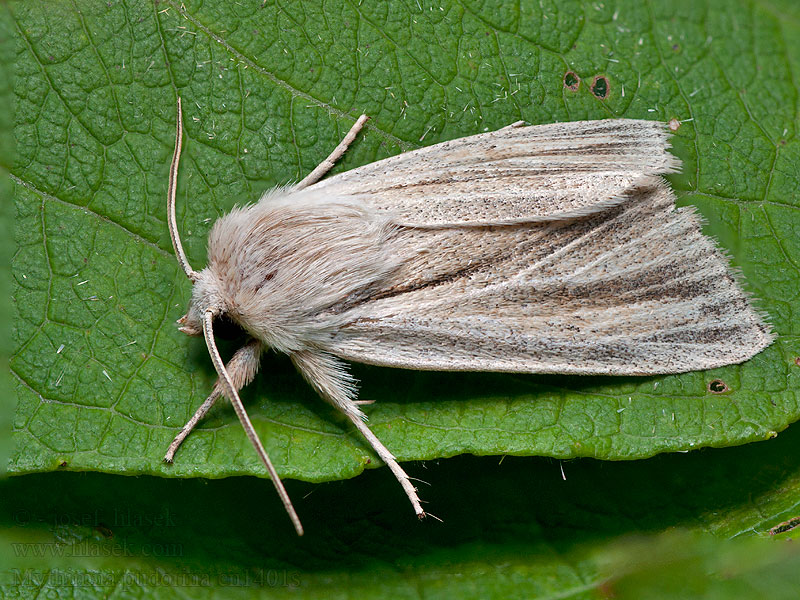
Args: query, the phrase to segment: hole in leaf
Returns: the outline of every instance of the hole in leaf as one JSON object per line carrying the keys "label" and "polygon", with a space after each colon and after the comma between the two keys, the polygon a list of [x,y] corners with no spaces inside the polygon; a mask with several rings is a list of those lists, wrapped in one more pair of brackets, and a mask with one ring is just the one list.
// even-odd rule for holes
{"label": "hole in leaf", "polygon": [[597,98],[602,99],[606,99],[609,94],[609,83],[607,78],[603,76],[596,76],[593,80],[591,86],[591,91]]}
{"label": "hole in leaf", "polygon": [[678,130],[681,126],[681,122],[677,119],[675,118],[671,118],[668,124],[670,130],[674,132]]}
{"label": "hole in leaf", "polygon": [[720,379],[716,379],[708,383],[708,391],[713,394],[722,394],[730,391],[730,389],[725,382]]}
{"label": "hole in leaf", "polygon": [[791,530],[800,525],[800,517],[794,517],[777,525],[769,530],[770,535],[777,535]]}
{"label": "hole in leaf", "polygon": [[564,76],[564,87],[574,92],[578,91],[580,86],[581,79],[578,75],[572,71],[567,71]]}
{"label": "hole in leaf", "polygon": [[795,365],[800,366],[800,356],[799,356],[794,359]]}

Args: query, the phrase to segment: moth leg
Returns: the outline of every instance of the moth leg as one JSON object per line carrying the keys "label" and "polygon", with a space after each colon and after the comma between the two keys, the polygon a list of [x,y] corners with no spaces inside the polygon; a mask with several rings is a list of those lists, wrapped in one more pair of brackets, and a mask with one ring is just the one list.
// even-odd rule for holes
{"label": "moth leg", "polygon": [[[226,369],[230,376],[237,391],[252,381],[259,368],[262,349],[262,343],[256,339],[252,339],[237,351],[226,365]],[[223,393],[223,387],[219,378],[215,384],[211,393],[174,439],[170,445],[164,459],[167,463],[172,463],[177,450],[185,439],[214,405],[216,401]]]}
{"label": "moth leg", "polygon": [[340,143],[327,158],[293,188],[295,190],[300,190],[317,182],[330,170],[346,151],[368,119],[367,115],[361,115]]}
{"label": "moth leg", "polygon": [[522,120],[515,122],[504,127],[501,130],[517,128],[520,127],[525,126],[526,122]]}
{"label": "moth leg", "polygon": [[356,393],[354,380],[346,370],[345,364],[330,354],[312,351],[301,351],[291,354],[291,358],[297,369],[314,389],[326,400],[346,415],[372,447],[382,461],[389,467],[408,497],[418,518],[422,518],[427,515],[422,508],[416,489],[393,455],[370,430],[365,423],[366,417],[361,411],[354,397]]}
{"label": "moth leg", "polygon": [[256,451],[260,459],[267,469],[273,484],[298,535],[302,536],[304,531],[301,523],[282,482],[253,426],[240,398],[235,384],[227,370],[222,360],[215,342],[213,330],[213,322],[215,315],[215,308],[209,308],[202,315],[203,333],[209,354],[223,386],[223,393],[228,399],[235,411],[246,434]]}

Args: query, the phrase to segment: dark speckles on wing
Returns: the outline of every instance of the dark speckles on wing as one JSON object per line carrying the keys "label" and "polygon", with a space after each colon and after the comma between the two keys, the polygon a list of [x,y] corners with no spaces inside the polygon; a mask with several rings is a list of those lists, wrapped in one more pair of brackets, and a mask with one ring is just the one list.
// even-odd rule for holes
{"label": "dark speckles on wing", "polygon": [[315,189],[330,195],[340,194],[357,199],[395,216],[398,223],[423,227],[504,224],[550,220],[567,216],[580,216],[603,210],[630,193],[634,186],[651,183],[652,177],[675,170],[678,161],[669,153],[665,125],[656,122],[625,120],[609,120],[511,128],[447,142],[383,160],[334,176],[316,185]]}
{"label": "dark speckles on wing", "polygon": [[692,210],[675,210],[673,196],[664,186],[638,190],[629,200],[600,214],[558,222],[509,226],[426,229],[399,227],[390,242],[395,253],[406,260],[370,294],[336,308],[351,319],[332,340],[331,350],[344,357],[367,363],[437,369],[616,374],[672,373],[724,365],[745,360],[772,341],[770,332],[730,273],[727,262],[711,240],[703,236]]}

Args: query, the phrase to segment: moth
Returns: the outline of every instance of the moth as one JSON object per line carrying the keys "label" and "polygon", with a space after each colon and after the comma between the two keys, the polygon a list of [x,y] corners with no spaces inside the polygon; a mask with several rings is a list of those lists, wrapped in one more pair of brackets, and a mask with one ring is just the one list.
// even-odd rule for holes
{"label": "moth", "polygon": [[[323,399],[343,413],[395,475],[419,517],[426,516],[414,486],[393,455],[368,428],[346,361],[422,370],[625,375],[655,375],[706,369],[743,362],[769,345],[774,337],[761,314],[753,308],[717,245],[700,231],[701,219],[692,207],[675,208],[674,196],[660,175],[676,171],[680,163],[669,153],[667,126],[657,121],[618,119],[525,126],[519,122],[497,131],[453,140],[395,156],[321,180],[356,137],[368,118],[362,115],[330,156],[299,183],[267,192],[255,205],[236,208],[215,222],[208,237],[208,266],[199,272],[190,268],[177,231],[175,212],[176,186],[182,139],[182,111],[178,100],[175,152],[170,166],[167,212],[170,235],[179,264],[194,285],[188,311],[178,322],[183,333],[204,338],[219,378],[209,396],[171,444],[164,460],[171,462],[178,447],[221,395],[228,398],[270,476],[299,535],[303,532],[299,518],[237,394],[256,375],[264,348],[286,352],[299,372]],[[213,325],[223,315],[241,326],[251,338],[225,365],[214,342]]]}

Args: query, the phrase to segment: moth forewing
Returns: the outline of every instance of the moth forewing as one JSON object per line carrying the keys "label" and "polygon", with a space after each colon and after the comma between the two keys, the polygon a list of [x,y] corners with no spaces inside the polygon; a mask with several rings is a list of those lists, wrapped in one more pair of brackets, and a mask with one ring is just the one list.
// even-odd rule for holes
{"label": "moth forewing", "polygon": [[663,183],[633,191],[625,202],[600,214],[556,222],[462,230],[401,228],[393,242],[411,267],[386,280],[387,290],[364,300],[343,313],[349,319],[336,334],[327,350],[349,360],[379,365],[419,369],[629,375],[674,373],[713,368],[746,360],[771,343],[773,337],[761,316],[753,309],[729,268],[726,259],[710,238],[702,235],[694,208],[674,209],[674,196]]}
{"label": "moth forewing", "polygon": [[523,127],[518,124],[492,132],[456,139],[378,161],[326,179],[312,188],[320,197],[345,197],[359,200],[391,215],[398,224],[419,227],[514,224],[568,219],[601,212],[623,202],[634,189],[658,183],[661,175],[677,171],[680,162],[667,151],[669,147],[668,132],[662,123],[642,120],[613,119],[609,120],[561,123]]}
{"label": "moth forewing", "polygon": [[[367,427],[353,380],[343,360],[417,369],[632,375],[681,372],[744,362],[773,340],[769,327],[751,305],[713,241],[701,234],[699,219],[691,208],[674,209],[674,195],[659,176],[677,169],[663,123],[622,119],[522,127],[517,124],[495,132],[458,139],[379,161],[315,183],[341,157],[367,119],[363,115],[332,154],[300,184],[265,194],[257,204],[235,210],[218,220],[209,236],[208,267],[197,273],[186,262],[175,225],[174,204],[181,126],[179,102],[176,150],[170,172],[168,219],[177,258],[194,285],[189,311],[179,322],[187,335],[203,334],[220,379],[205,402],[170,445],[167,460],[221,394],[229,398],[300,534],[302,530],[290,501],[238,397],[238,390],[254,377],[264,345],[287,353],[300,373],[325,400],[344,413],[398,479],[418,516],[425,516],[415,489],[393,455]],[[223,314],[241,325],[253,338],[224,366],[213,341],[213,319]]]}

